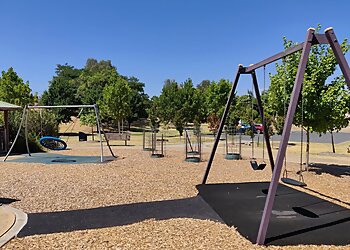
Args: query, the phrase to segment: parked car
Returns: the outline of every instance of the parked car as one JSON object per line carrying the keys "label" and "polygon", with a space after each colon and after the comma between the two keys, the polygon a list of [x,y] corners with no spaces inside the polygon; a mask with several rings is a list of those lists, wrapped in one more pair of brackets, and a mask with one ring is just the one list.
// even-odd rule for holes
{"label": "parked car", "polygon": [[255,127],[256,133],[263,133],[264,131],[263,132],[264,129],[262,124],[255,124]]}
{"label": "parked car", "polygon": [[[246,131],[247,130],[251,128],[250,124],[241,124],[240,128],[238,129],[238,133],[240,133],[244,134]],[[255,125],[253,128],[254,133],[257,133],[257,130]]]}

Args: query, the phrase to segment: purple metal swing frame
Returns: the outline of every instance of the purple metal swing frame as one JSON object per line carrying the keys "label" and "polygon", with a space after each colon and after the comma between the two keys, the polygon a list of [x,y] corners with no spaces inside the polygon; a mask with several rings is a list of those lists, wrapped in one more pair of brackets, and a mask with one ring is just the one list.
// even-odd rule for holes
{"label": "purple metal swing frame", "polygon": [[[219,141],[229,110],[241,74],[251,74],[257,100],[259,111],[263,124],[265,140],[272,172],[272,178],[270,183],[262,217],[256,241],[258,245],[264,245],[273,206],[282,168],[288,142],[291,131],[292,124],[299,97],[310,50],[313,45],[322,44],[329,44],[334,54],[344,76],[348,88],[350,89],[350,68],[341,49],[340,45],[332,28],[327,28],[324,34],[316,34],[314,28],[309,28],[307,32],[305,41],[297,45],[255,64],[245,67],[239,65],[226,105],[218,130],[203,179],[202,184],[206,183]],[[283,58],[298,51],[302,51],[294,85],[290,101],[282,135],[276,159],[274,162],[268,134],[259,88],[255,70],[266,65]]]}

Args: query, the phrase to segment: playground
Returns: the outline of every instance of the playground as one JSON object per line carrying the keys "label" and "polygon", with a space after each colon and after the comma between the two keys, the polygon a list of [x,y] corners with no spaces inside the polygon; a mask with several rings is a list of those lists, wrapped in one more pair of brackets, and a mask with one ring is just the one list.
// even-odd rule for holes
{"label": "playground", "polygon": [[[197,123],[184,128],[184,136],[175,136],[169,122],[162,128],[134,128],[133,132],[120,130],[120,120],[118,133],[110,130],[106,132],[100,119],[99,108],[96,104],[85,105],[25,106],[16,136],[0,170],[1,210],[0,246],[5,245],[4,249],[84,248],[151,249],[258,249],[262,248],[279,249],[349,249],[350,239],[346,233],[350,228],[350,198],[348,193],[350,172],[349,128],[345,128],[335,135],[331,132],[332,150],[327,139],[322,140],[307,132],[307,150],[305,154],[304,136],[306,111],[304,105],[303,81],[311,46],[328,43],[344,76],[344,83],[350,88],[350,70],[332,27],[326,29],[324,34],[318,34],[314,28],[308,28],[305,41],[259,62],[246,67],[239,65],[219,123],[214,128],[215,134],[209,133]],[[264,109],[264,103],[260,92],[256,70],[262,68],[264,73],[263,82],[265,91],[266,66],[281,59],[285,63],[286,57],[302,50],[290,100],[283,99],[279,119],[283,119],[283,129],[280,136],[271,135]],[[97,136],[91,138],[78,127],[79,133],[68,133],[57,131],[58,137],[42,133],[44,126],[40,121],[40,144],[48,153],[31,153],[29,143],[30,133],[28,124],[29,110],[40,110],[54,108],[93,108],[91,113]],[[251,76],[252,82],[250,124],[244,127],[248,134],[237,133],[238,126],[226,123],[241,74]],[[24,127],[24,139],[27,155],[10,154]],[[255,106],[260,117],[259,134],[255,126],[253,111]],[[286,67],[279,66],[282,73],[288,76]],[[209,121],[216,121],[218,116],[212,115]],[[281,89],[286,95],[286,82]],[[342,112],[342,120],[349,114]],[[293,124],[294,116],[300,120]],[[256,104],[252,103],[255,94]]]}
{"label": "playground", "polygon": [[[111,142],[112,148],[119,155],[116,160],[103,163],[59,163],[53,164],[12,162],[11,158],[22,158],[14,155],[0,168],[2,198],[15,199],[11,206],[28,213],[28,222],[18,236],[5,245],[4,249],[21,249],[84,248],[159,249],[259,249],[265,248],[253,244],[249,234],[256,234],[257,226],[252,217],[240,218],[241,223],[228,224],[226,217],[203,195],[204,199],[199,195],[196,187],[201,181],[209,156],[213,140],[203,142],[202,161],[198,163],[186,162],[184,153],[185,143],[174,137],[167,147],[165,158],[151,158],[151,152],[142,150],[142,134],[135,134],[127,146],[117,141]],[[326,218],[320,214],[326,203],[349,212],[349,187],[350,169],[348,165],[350,156],[341,152],[344,143],[337,146],[339,153],[332,156],[323,152],[313,152],[310,156],[310,162],[315,164],[304,175],[307,189],[283,185],[282,193],[304,193],[313,199],[313,203],[324,202],[317,206],[320,218]],[[242,149],[243,160],[231,161],[224,158],[224,142],[220,142],[208,183],[236,183],[241,186],[252,182],[253,198],[243,201],[238,207],[245,203],[256,208],[256,196],[264,197],[264,187],[258,186],[271,180],[271,172],[269,164],[263,171],[254,171],[250,166],[248,144]],[[91,141],[79,142],[77,138],[71,138],[70,147],[75,149],[63,151],[64,155],[99,156],[100,143]],[[296,241],[288,242],[288,235],[284,238],[286,242],[268,241],[268,248],[276,249],[275,245],[281,245],[281,249],[323,249],[319,244],[303,245],[303,233],[299,233]],[[329,243],[323,248],[342,249],[349,249],[348,237],[344,234],[340,241],[346,244],[340,244],[331,237],[324,237]],[[291,149],[288,155],[288,168],[298,171],[298,154]],[[321,238],[324,232],[327,236],[333,231],[326,227],[315,231]],[[294,232],[299,228],[283,224],[283,233]],[[256,150],[257,160],[261,161],[261,146]],[[278,190],[276,198],[277,204],[282,194]],[[306,225],[302,223],[299,229],[308,228],[313,225]],[[339,224],[349,228],[349,221]],[[324,164],[317,164],[319,158]],[[320,145],[313,150],[322,149]],[[273,148],[274,155],[278,149]],[[284,197],[286,203],[290,198]],[[288,217],[294,214],[283,214]],[[318,194],[309,190],[317,190]],[[233,215],[240,211],[232,211]],[[245,226],[241,229],[242,221]]]}

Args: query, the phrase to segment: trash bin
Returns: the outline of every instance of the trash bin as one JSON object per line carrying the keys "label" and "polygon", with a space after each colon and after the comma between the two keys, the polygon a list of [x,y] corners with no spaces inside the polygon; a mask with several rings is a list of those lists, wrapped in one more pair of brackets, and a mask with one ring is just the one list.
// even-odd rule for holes
{"label": "trash bin", "polygon": [[79,132],[79,141],[87,141],[87,134],[83,132]]}

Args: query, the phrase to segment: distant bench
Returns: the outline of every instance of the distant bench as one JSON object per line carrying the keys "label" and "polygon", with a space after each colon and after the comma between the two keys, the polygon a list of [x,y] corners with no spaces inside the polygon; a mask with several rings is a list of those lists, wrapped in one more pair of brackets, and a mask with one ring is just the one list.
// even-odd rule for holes
{"label": "distant bench", "polygon": [[125,146],[127,145],[127,141],[130,141],[130,133],[106,133],[106,137],[108,141],[113,140],[123,141],[125,142]]}

